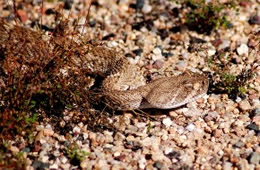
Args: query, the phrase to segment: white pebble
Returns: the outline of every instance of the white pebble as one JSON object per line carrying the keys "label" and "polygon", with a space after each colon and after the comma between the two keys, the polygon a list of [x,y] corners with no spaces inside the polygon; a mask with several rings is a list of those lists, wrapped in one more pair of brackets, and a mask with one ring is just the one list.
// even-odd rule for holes
{"label": "white pebble", "polygon": [[143,156],[138,162],[139,166],[139,168],[144,169],[146,165],[146,160]]}
{"label": "white pebble", "polygon": [[167,127],[171,126],[172,124],[172,122],[170,118],[167,118],[163,119],[162,123]]}
{"label": "white pebble", "polygon": [[223,170],[231,170],[232,168],[232,163],[228,162],[224,162],[223,166]]}
{"label": "white pebble", "polygon": [[222,44],[219,45],[218,50],[224,49],[228,47],[229,47],[230,43],[230,41],[228,40],[223,40]]}
{"label": "white pebble", "polygon": [[207,52],[208,56],[213,56],[216,52],[216,50],[214,49],[209,49]]}
{"label": "white pebble", "polygon": [[150,12],[151,12],[152,8],[153,7],[148,4],[145,4],[142,9],[142,12],[146,14]]}
{"label": "white pebble", "polygon": [[173,152],[173,148],[169,147],[166,147],[164,151],[164,152],[166,155],[172,152]]}
{"label": "white pebble", "polygon": [[80,129],[78,126],[75,126],[73,129],[73,133],[80,133],[81,130]]}
{"label": "white pebble", "polygon": [[153,51],[154,54],[159,55],[161,54],[161,49],[157,47],[157,49],[156,47]]}
{"label": "white pebble", "polygon": [[58,169],[58,165],[57,164],[53,164],[48,167],[51,169]]}
{"label": "white pebble", "polygon": [[249,50],[247,45],[245,44],[241,44],[237,49],[238,54],[241,55],[246,54],[247,55],[248,54],[248,50]]}
{"label": "white pebble", "polygon": [[69,160],[64,156],[63,155],[60,159],[60,161],[64,164]]}
{"label": "white pebble", "polygon": [[195,129],[195,125],[191,123],[187,125],[189,126],[186,127],[187,130],[191,132],[192,131]]}

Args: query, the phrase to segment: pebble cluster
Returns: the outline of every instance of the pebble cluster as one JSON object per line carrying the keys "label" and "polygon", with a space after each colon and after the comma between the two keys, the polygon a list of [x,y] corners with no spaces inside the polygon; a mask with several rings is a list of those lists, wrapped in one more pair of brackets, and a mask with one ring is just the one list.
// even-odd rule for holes
{"label": "pebble cluster", "polygon": [[[88,130],[88,125],[81,123],[76,124],[70,123],[71,114],[65,114],[64,122],[70,124],[70,129],[67,134],[61,134],[55,131],[51,121],[40,122],[35,132],[36,137],[33,145],[27,145],[23,139],[13,141],[10,150],[14,152],[23,152],[28,164],[28,169],[103,169],[188,169],[220,169],[229,170],[236,169],[247,170],[260,169],[260,72],[258,68],[254,79],[249,84],[250,88],[245,97],[232,100],[225,94],[208,94],[203,98],[177,109],[168,111],[153,111],[161,113],[155,120],[139,118],[130,112],[126,112],[112,117],[116,131],[106,130],[102,132],[95,132]],[[144,76],[154,79],[160,76],[169,76],[173,74],[178,74],[186,70],[197,71],[212,71],[208,63],[209,59],[220,51],[227,50],[226,55],[234,60],[231,70],[231,74],[238,74],[244,68],[260,65],[260,56],[256,48],[259,44],[259,35],[253,36],[253,33],[259,32],[260,18],[260,6],[258,0],[246,1],[240,1],[239,10],[227,8],[226,15],[231,19],[232,27],[228,29],[220,28],[209,35],[198,34],[179,24],[183,19],[181,14],[174,16],[173,11],[180,10],[181,5],[169,0],[152,1],[144,0],[98,0],[93,2],[89,15],[88,27],[83,30],[87,38],[101,40],[109,47],[119,51],[127,57],[131,63],[141,66]],[[64,4],[64,16],[68,15],[71,20],[79,19],[79,24],[85,24],[86,5],[81,1],[64,0],[64,2],[56,1],[45,2],[44,6],[45,14],[42,21],[46,26],[53,16],[48,14],[59,4]],[[30,23],[33,19],[40,17],[38,13],[42,1],[34,0],[31,4],[26,5],[17,11],[22,21],[25,25]],[[2,16],[11,19],[10,11],[3,8]]]}

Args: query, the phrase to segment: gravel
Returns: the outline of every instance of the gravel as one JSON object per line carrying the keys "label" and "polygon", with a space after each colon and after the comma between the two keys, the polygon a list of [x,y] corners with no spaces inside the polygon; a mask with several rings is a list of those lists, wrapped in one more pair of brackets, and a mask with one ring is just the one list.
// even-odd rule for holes
{"label": "gravel", "polygon": [[[152,114],[156,119],[141,118],[129,111],[110,116],[115,129],[107,129],[99,132],[89,130],[87,123],[73,121],[73,113],[64,113],[61,124],[66,124],[60,130],[49,119],[42,120],[36,128],[34,133],[36,137],[30,144],[23,139],[12,141],[9,150],[16,153],[21,151],[28,162],[27,169],[108,169],[222,169],[226,170],[237,169],[260,169],[260,134],[259,130],[260,124],[259,103],[260,89],[260,70],[257,69],[255,78],[249,83],[250,89],[245,98],[234,101],[225,94],[215,94],[210,92],[203,98],[184,106],[170,111],[152,110],[147,112]],[[103,39],[103,44],[122,52],[133,63],[140,66],[145,77],[177,75],[186,70],[212,72],[209,61],[213,56],[224,54],[226,58],[233,57],[235,61],[232,65],[231,73],[239,73],[243,68],[250,67],[250,62],[259,65],[260,61],[259,55],[253,55],[255,51],[254,44],[259,43],[259,39],[249,36],[259,28],[259,13],[260,9],[259,2],[252,0],[250,5],[245,2],[238,6],[240,13],[233,8],[226,13],[231,20],[233,27],[229,29],[220,28],[209,35],[203,35],[189,30],[184,26],[177,29],[177,23],[184,19],[182,12],[173,17],[170,13],[181,10],[181,5],[173,2],[164,0],[153,3],[147,0],[124,0],[120,1],[108,0],[97,0],[91,7],[89,17],[89,27],[85,27],[86,38],[93,39],[99,41]],[[67,0],[64,5],[64,14],[70,14],[71,20],[75,20],[81,17],[85,18],[84,14],[86,10],[82,1],[77,0],[73,1]],[[22,22],[26,25],[30,25],[29,19],[39,18],[39,6],[21,6]],[[46,9],[52,8],[64,2],[61,1],[45,1]],[[42,16],[42,24],[51,25],[52,14]],[[0,7],[2,17],[10,17],[10,11]],[[80,156],[73,159],[69,151]],[[162,37],[159,30],[163,30],[166,36]],[[107,39],[108,35],[115,35]]]}

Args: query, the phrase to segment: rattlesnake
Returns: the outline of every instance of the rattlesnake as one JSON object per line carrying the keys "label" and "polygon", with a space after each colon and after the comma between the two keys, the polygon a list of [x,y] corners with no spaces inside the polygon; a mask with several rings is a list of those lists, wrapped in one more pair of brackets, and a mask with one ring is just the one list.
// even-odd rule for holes
{"label": "rattlesnake", "polygon": [[88,48],[88,53],[84,58],[85,63],[81,63],[83,68],[84,67],[97,74],[106,75],[102,85],[102,92],[107,104],[113,108],[120,110],[139,109],[153,108],[164,109],[170,109],[178,107],[202,97],[207,92],[209,83],[207,76],[189,71],[187,71],[179,75],[170,77],[159,78],[147,84],[146,84],[142,74],[138,66],[132,64],[122,55],[108,48],[99,46]]}
{"label": "rattlesnake", "polygon": [[[115,109],[122,110],[154,108],[163,109],[168,109],[175,108],[195,100],[204,95],[207,91],[209,83],[207,76],[187,71],[179,75],[171,77],[160,78],[151,82],[151,83],[146,84],[143,76],[140,70],[136,65],[130,64],[128,60],[121,54],[111,49],[101,46],[96,46],[82,43],[80,50],[81,50],[80,55],[73,55],[69,57],[75,65],[85,70],[89,70],[89,72],[93,74],[102,75],[104,78],[101,88],[100,93],[104,98],[107,105]],[[23,28],[19,26],[10,26],[4,21],[0,19],[0,42],[8,41],[10,32],[15,31],[14,27],[22,30],[17,32],[15,36],[20,37],[29,36],[39,33],[27,28]],[[28,56],[32,55],[33,47],[31,47],[32,49],[23,50],[28,52]],[[44,42],[47,40],[41,40]],[[77,48],[74,53],[78,50]]]}

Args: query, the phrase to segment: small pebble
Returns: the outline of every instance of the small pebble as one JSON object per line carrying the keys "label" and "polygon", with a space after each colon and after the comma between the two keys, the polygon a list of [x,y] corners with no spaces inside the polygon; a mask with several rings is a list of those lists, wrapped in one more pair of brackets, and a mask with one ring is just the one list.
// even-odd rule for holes
{"label": "small pebble", "polygon": [[250,154],[249,158],[249,162],[256,165],[259,165],[260,161],[260,154],[256,152],[254,152]]}
{"label": "small pebble", "polygon": [[244,111],[252,109],[251,108],[251,106],[249,102],[247,101],[249,100],[243,100],[239,102],[239,108],[243,110]]}
{"label": "small pebble", "polygon": [[64,9],[69,10],[71,9],[73,2],[73,0],[64,0]]}
{"label": "small pebble", "polygon": [[260,25],[260,16],[256,15],[254,15],[250,17],[249,22],[251,24],[253,24]]}
{"label": "small pebble", "polygon": [[152,10],[152,6],[148,5],[150,4],[145,3],[142,9],[142,12],[145,14],[147,14],[151,12]]}
{"label": "small pebble", "polygon": [[165,120],[164,118],[162,122],[166,127],[166,128],[171,126],[172,124],[172,122],[170,118],[165,118]]}
{"label": "small pebble", "polygon": [[228,40],[223,40],[221,44],[218,46],[218,50],[220,51],[221,50],[229,47],[230,45],[230,41]]}
{"label": "small pebble", "polygon": [[161,69],[163,67],[164,63],[162,60],[157,60],[153,63],[152,67],[155,69]]}
{"label": "small pebble", "polygon": [[52,129],[44,129],[43,132],[44,135],[47,136],[53,136],[54,132]]}
{"label": "small pebble", "polygon": [[257,132],[259,131],[259,127],[254,123],[249,123],[251,124],[247,125],[247,127],[249,130],[253,130]]}
{"label": "small pebble", "polygon": [[73,133],[75,134],[79,134],[81,130],[78,126],[75,126],[73,129]]}
{"label": "small pebble", "polygon": [[153,53],[156,55],[161,55],[162,52],[160,48],[159,47],[155,47],[157,48],[154,48]]}
{"label": "small pebble", "polygon": [[183,71],[185,70],[187,66],[187,62],[186,62],[182,60],[181,60],[177,63],[176,67],[178,70]]}
{"label": "small pebble", "polygon": [[215,55],[216,51],[215,49],[209,49],[207,52],[208,56],[212,56]]}
{"label": "small pebble", "polygon": [[18,9],[20,10],[17,10],[17,14],[21,22],[23,22],[23,23],[27,21],[28,20],[28,16],[26,12],[27,11],[22,10]]}
{"label": "small pebble", "polygon": [[248,46],[245,44],[241,44],[237,49],[237,53],[241,56],[242,55],[247,55],[249,50]]}
{"label": "small pebble", "polygon": [[146,161],[145,158],[141,157],[143,158],[139,159],[138,164],[139,164],[139,168],[144,169],[146,165]]}
{"label": "small pebble", "polygon": [[186,128],[187,130],[191,132],[192,131],[195,129],[195,125],[191,123],[190,122]]}
{"label": "small pebble", "polygon": [[154,167],[158,168],[156,169],[161,169],[163,165],[160,161],[156,161],[154,164]]}
{"label": "small pebble", "polygon": [[230,162],[224,162],[223,166],[223,170],[232,170],[232,163]]}
{"label": "small pebble", "polygon": [[15,146],[11,146],[10,149],[12,152],[16,153],[20,151],[19,148],[18,148]]}
{"label": "small pebble", "polygon": [[136,8],[137,10],[141,10],[144,6],[144,0],[136,0]]}

